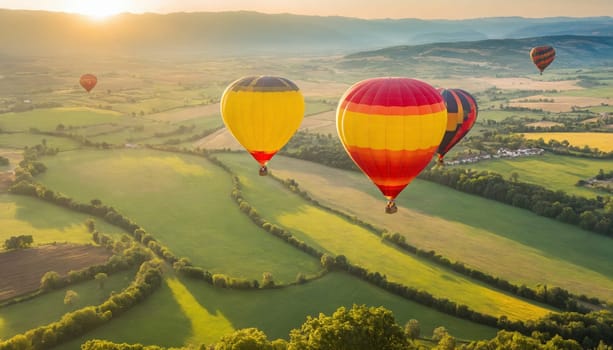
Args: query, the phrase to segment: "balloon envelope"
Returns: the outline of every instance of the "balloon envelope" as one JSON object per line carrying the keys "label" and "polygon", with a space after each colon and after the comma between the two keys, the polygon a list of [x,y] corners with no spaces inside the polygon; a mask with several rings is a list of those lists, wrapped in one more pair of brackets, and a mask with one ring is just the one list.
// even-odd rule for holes
{"label": "balloon envelope", "polygon": [[530,54],[533,63],[534,63],[541,73],[554,61],[556,53],[554,48],[550,46],[539,46],[531,49]]}
{"label": "balloon envelope", "polygon": [[97,82],[97,78],[95,75],[91,74],[85,74],[80,77],[80,85],[88,92],[89,92],[96,86]]}
{"label": "balloon envelope", "polygon": [[478,112],[478,107],[475,98],[467,92],[461,89],[439,89],[440,92],[445,102],[448,114],[447,128],[445,134],[437,151],[439,155],[439,163],[441,163],[444,155],[456,145],[470,130],[473,126],[476,120]]}
{"label": "balloon envelope", "polygon": [[447,123],[447,112],[442,98],[438,91],[428,84],[419,80],[407,78],[375,78],[359,82],[349,88],[340,101],[337,110],[337,129],[339,137],[347,152],[356,164],[373,182],[390,202],[425,168],[436,151],[445,131]]}
{"label": "balloon envelope", "polygon": [[291,81],[285,78],[272,76],[251,76],[239,79],[230,84],[223,93],[221,100],[221,114],[226,127],[241,145],[264,167],[269,160],[289,141],[300,125],[304,115],[304,99],[298,87]]}

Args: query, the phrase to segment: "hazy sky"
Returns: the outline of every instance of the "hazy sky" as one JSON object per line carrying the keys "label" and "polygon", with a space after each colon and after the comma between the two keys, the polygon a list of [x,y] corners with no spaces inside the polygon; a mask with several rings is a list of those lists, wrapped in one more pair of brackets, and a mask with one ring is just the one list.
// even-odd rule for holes
{"label": "hazy sky", "polygon": [[500,16],[544,17],[563,16],[581,17],[592,16],[613,16],[613,0],[406,0],[0,0],[0,8],[49,10],[53,11],[76,12],[86,14],[110,15],[120,12],[158,12],[162,13],[173,12],[248,10],[270,13],[289,13],[326,16],[333,15],[366,18],[420,18],[429,19],[438,18],[453,19]]}

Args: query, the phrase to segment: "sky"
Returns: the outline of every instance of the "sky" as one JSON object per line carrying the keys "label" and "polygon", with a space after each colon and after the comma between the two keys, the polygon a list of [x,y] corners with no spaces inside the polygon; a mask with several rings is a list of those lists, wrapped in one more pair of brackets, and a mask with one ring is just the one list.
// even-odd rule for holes
{"label": "sky", "polygon": [[330,16],[334,15],[372,19],[377,18],[459,19],[484,17],[517,16],[536,18],[562,16],[578,17],[599,16],[613,16],[613,0],[403,0],[0,0],[0,8],[43,10],[79,13],[101,18],[107,17],[120,12],[130,12],[134,13],[153,12],[159,13],[209,11],[215,12],[245,10],[269,13],[289,13],[311,15]]}

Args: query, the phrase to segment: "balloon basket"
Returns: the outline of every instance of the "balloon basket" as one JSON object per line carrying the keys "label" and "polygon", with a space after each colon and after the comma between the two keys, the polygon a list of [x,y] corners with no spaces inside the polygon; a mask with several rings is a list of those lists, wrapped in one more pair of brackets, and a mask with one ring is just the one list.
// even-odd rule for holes
{"label": "balloon basket", "polygon": [[397,212],[398,209],[395,203],[391,201],[386,205],[385,209],[385,213],[389,214],[393,214]]}
{"label": "balloon basket", "polygon": [[259,176],[267,176],[268,174],[268,170],[266,166],[264,166],[259,169]]}

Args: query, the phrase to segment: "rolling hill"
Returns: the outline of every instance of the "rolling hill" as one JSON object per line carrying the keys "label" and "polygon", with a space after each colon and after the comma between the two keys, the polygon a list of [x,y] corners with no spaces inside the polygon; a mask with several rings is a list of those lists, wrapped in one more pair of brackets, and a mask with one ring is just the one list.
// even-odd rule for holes
{"label": "rolling hill", "polygon": [[[449,66],[460,66],[479,67],[479,70],[489,70],[496,73],[513,72],[523,73],[535,70],[528,58],[528,53],[532,47],[540,45],[553,45],[556,49],[556,58],[552,66],[559,68],[568,68],[609,67],[613,61],[613,36],[594,36],[560,35],[515,39],[491,39],[467,42],[454,42],[436,43],[410,46],[406,45],[390,47],[378,50],[358,52],[345,56],[346,64],[378,65],[380,60],[384,59],[386,64],[393,62],[402,62],[406,65],[415,62],[428,62],[431,66],[440,63]],[[458,67],[448,67],[453,70]]]}

